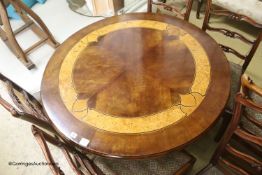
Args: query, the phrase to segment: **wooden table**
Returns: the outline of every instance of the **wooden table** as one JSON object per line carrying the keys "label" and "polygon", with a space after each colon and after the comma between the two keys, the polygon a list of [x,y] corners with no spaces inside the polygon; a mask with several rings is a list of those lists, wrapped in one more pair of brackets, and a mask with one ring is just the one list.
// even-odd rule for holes
{"label": "wooden table", "polygon": [[97,154],[112,157],[141,158],[158,155],[173,150],[181,149],[195,140],[204,133],[215,123],[223,109],[229,96],[230,86],[230,70],[229,65],[222,51],[214,40],[198,28],[184,21],[169,16],[141,13],[143,14],[131,14],[109,18],[93,24],[79,31],[64,42],[54,54],[46,68],[42,84],[42,98],[44,107],[54,126],[67,140],[86,151],[90,151]]}

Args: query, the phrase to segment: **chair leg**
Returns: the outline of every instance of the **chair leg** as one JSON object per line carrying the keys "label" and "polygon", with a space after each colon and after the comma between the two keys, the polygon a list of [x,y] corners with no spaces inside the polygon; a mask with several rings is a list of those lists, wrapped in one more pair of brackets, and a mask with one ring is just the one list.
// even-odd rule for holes
{"label": "chair leg", "polygon": [[219,142],[227,128],[231,120],[232,116],[233,115],[228,112],[230,111],[225,111],[223,114],[222,118],[222,122],[220,127],[216,135],[214,140],[217,142]]}
{"label": "chair leg", "polygon": [[196,17],[198,20],[200,17],[200,13],[203,2],[203,0],[198,0],[197,8]]}
{"label": "chair leg", "polygon": [[148,0],[147,12],[150,13],[152,13],[152,0]]}
{"label": "chair leg", "polygon": [[4,32],[1,28],[1,30],[0,34],[2,39],[7,45],[10,49],[19,59],[28,69],[32,69],[35,65],[28,59],[20,46],[17,41],[11,27],[6,10],[4,5],[2,1],[0,1],[0,11],[1,17],[3,24]]}
{"label": "chair leg", "polygon": [[[21,10],[23,10],[30,16],[38,23],[42,30],[48,38],[49,41],[51,41],[51,45],[55,48],[59,46],[60,44],[60,43],[56,41],[51,33],[40,17],[35,13],[28,7],[22,2],[18,0],[10,0],[10,1],[14,6],[17,9],[21,9],[20,11],[22,12]],[[25,15],[22,13],[20,13],[21,17],[23,18],[23,17],[27,15]],[[34,30],[33,27],[32,30]],[[37,31],[36,33],[38,33]]]}

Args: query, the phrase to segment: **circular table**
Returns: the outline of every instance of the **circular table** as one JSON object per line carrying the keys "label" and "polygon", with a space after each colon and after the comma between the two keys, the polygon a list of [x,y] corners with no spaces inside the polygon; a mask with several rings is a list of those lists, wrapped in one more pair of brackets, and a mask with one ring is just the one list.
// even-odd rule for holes
{"label": "circular table", "polygon": [[230,89],[230,68],[224,54],[215,41],[205,33],[193,25],[173,17],[144,13],[112,17],[95,23],[77,32],[63,43],[53,55],[45,71],[41,89],[43,105],[54,126],[58,132],[75,146],[79,146],[85,151],[105,156],[123,158],[141,158],[158,155],[173,150],[181,149],[188,144],[195,140],[212,126],[222,111],[228,98]]}

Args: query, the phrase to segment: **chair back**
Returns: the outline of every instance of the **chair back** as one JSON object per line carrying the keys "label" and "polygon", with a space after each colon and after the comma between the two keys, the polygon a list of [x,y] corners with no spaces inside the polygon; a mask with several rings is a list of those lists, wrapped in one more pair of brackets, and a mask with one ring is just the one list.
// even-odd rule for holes
{"label": "chair back", "polygon": [[227,174],[234,174],[247,175],[252,174],[250,175],[262,174],[262,108],[262,89],[256,85],[245,75],[243,75],[241,80],[242,90],[236,95],[235,102],[236,103],[234,113],[231,121],[215,153],[212,158],[211,163],[214,165],[216,165]]}
{"label": "chair back", "polygon": [[80,175],[89,174],[93,175],[97,175],[96,171],[93,167],[93,164],[89,158],[78,151],[64,142],[56,136],[50,136],[52,135],[46,133],[40,129],[33,125],[32,128],[32,132],[39,145],[40,146],[49,166],[51,170],[54,175],[64,175],[64,173],[58,165],[56,161],[55,161],[49,148],[48,143],[60,148],[68,163],[74,172],[75,174]]}
{"label": "chair back", "polygon": [[[250,50],[246,53],[248,54],[243,54],[238,51],[230,46],[222,44],[219,45],[224,52],[233,54],[245,62],[243,63],[242,68],[242,72],[243,74],[251,61],[262,39],[262,24],[257,23],[249,18],[249,17],[231,12],[225,9],[218,8],[214,8],[216,7],[212,5],[212,0],[207,0],[207,2],[205,14],[205,18],[203,23],[202,30],[206,31],[207,30],[221,33],[227,37],[235,39],[238,39],[244,43],[250,45]],[[235,31],[229,30],[222,26],[220,27],[214,27],[210,25],[210,18],[214,16],[223,16],[235,21],[244,21],[250,24],[259,29],[259,32],[255,40],[250,39],[243,35]]]}
{"label": "chair back", "polygon": [[[253,109],[246,107],[248,108],[245,108],[242,115],[245,116],[241,118],[241,124],[243,128],[254,135],[258,135],[258,136],[262,137],[262,113],[256,110],[251,110]],[[243,94],[254,102],[254,105],[258,104],[259,105],[258,108],[262,106],[262,88],[258,87],[250,78],[245,75],[243,75],[241,80],[242,84],[242,92]]]}
{"label": "chair back", "polygon": [[14,117],[22,119],[40,126],[44,128],[52,131],[49,119],[45,114],[43,110],[42,105],[29,93],[12,81],[2,74],[0,72],[0,83],[1,87],[0,92],[0,104],[14,116]]}
{"label": "chair back", "polygon": [[178,16],[187,21],[189,20],[189,17],[191,12],[193,1],[194,0],[148,0],[148,12],[152,12],[154,6],[158,7],[157,8],[157,12],[160,11],[162,11],[166,13],[167,14],[174,15]]}

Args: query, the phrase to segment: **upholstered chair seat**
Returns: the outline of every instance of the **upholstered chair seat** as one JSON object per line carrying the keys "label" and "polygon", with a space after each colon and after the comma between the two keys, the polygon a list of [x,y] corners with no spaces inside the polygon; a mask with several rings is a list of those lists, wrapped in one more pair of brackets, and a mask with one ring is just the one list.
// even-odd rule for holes
{"label": "upholstered chair seat", "polygon": [[187,153],[182,151],[183,152],[173,152],[167,155],[157,158],[153,158],[141,160],[133,160],[113,159],[97,156],[93,161],[100,169],[105,175],[160,175],[172,175],[184,168],[189,167],[190,164],[195,161],[193,157]]}
{"label": "upholstered chair seat", "polygon": [[228,100],[228,102],[226,106],[226,108],[230,110],[231,111],[233,111],[234,103],[234,99],[235,95],[239,90],[240,83],[240,79],[242,72],[241,73],[242,68],[241,65],[231,62],[230,61],[231,75],[231,89],[230,96]]}
{"label": "upholstered chair seat", "polygon": [[62,150],[67,161],[74,172],[79,175],[85,174],[100,175],[176,175],[180,175],[188,173],[192,167],[196,159],[191,155],[185,151],[173,152],[163,156],[156,158],[152,158],[137,160],[109,158],[101,157],[93,154],[85,155],[80,152],[74,148],[67,144],[57,137],[46,133],[40,129],[32,125],[32,131],[43,152],[47,162],[54,163],[49,166],[52,171],[54,175],[64,175],[62,168],[64,170],[63,164],[54,164],[55,160],[52,153],[53,152],[50,148],[51,145],[55,145],[57,147]]}
{"label": "upholstered chair seat", "polygon": [[260,0],[213,0],[212,3],[230,11],[238,14],[246,16],[250,18],[256,22],[260,24],[262,24],[262,1]]}
{"label": "upholstered chair seat", "polygon": [[216,166],[213,166],[209,168],[201,175],[224,175],[224,173],[219,170]]}
{"label": "upholstered chair seat", "polygon": [[[246,117],[242,116],[241,119],[241,123],[243,128],[249,132],[255,135],[262,137],[262,128],[253,124],[253,123],[246,119],[247,116],[251,116],[255,119],[261,123],[262,123],[262,113],[260,113],[256,111],[249,108],[245,109],[244,110],[243,115],[246,115]],[[252,100],[258,104],[262,105],[262,97],[253,92],[250,92],[249,96]]]}

